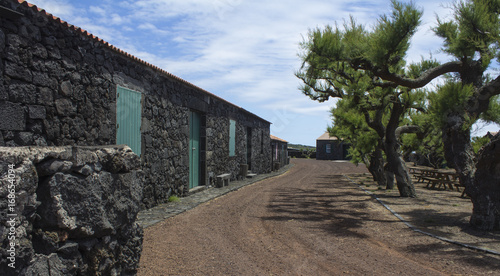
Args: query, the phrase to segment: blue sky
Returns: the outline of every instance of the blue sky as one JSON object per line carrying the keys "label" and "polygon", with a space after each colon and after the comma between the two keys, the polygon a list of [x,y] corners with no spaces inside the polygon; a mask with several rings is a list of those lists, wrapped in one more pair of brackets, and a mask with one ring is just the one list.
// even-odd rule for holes
{"label": "blue sky", "polygon": [[[390,0],[341,1],[313,0],[149,0],[100,0],[96,1],[66,0],[30,0],[29,2],[70,23],[82,28],[129,53],[161,68],[272,122],[271,133],[292,143],[315,145],[315,139],[323,133],[330,122],[329,111],[336,101],[317,103],[302,94],[297,87],[301,84],[293,74],[300,66],[300,60],[297,55],[299,49],[298,45],[307,34],[308,29],[337,23],[341,24],[352,15],[360,22],[369,26],[375,23],[378,17],[390,10]],[[424,9],[423,23],[412,42],[409,59],[416,61],[431,54],[439,59],[448,60],[439,50],[442,42],[430,30],[436,22],[436,16],[445,17],[450,14],[450,1],[430,0],[415,0],[416,5]],[[498,125],[488,125],[475,134],[480,135],[489,131],[498,131]]]}

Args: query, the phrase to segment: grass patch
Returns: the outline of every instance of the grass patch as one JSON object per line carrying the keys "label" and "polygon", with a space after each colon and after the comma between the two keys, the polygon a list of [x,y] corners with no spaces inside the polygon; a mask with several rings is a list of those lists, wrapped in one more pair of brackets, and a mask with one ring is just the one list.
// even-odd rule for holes
{"label": "grass patch", "polygon": [[173,195],[168,198],[168,202],[179,202],[180,200],[181,199],[177,196]]}

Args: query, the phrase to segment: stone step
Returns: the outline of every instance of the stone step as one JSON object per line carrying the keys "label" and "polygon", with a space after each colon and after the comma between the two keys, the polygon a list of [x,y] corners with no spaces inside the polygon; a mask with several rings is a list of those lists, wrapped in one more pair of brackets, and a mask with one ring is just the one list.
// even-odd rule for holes
{"label": "stone step", "polygon": [[254,173],[248,173],[246,177],[248,178],[252,178],[258,175]]}

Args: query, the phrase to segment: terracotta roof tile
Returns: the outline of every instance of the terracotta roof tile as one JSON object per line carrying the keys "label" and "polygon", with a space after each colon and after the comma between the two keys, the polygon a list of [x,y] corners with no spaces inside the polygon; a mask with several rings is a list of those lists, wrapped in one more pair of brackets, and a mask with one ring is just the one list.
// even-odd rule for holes
{"label": "terracotta roof tile", "polygon": [[338,140],[338,138],[333,136],[331,136],[330,137],[329,132],[325,132],[324,134],[317,138],[317,140]]}
{"label": "terracotta roof tile", "polygon": [[271,140],[275,140],[287,143],[289,142],[287,141],[272,135],[270,135]]}

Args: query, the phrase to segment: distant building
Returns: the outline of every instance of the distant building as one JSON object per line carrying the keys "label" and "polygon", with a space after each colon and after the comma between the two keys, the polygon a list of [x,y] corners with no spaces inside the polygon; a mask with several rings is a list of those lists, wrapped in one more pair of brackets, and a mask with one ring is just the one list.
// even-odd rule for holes
{"label": "distant building", "polygon": [[317,138],[316,143],[316,160],[348,160],[347,156],[348,152],[349,144],[343,142],[336,137],[331,137],[327,131],[324,134]]}
{"label": "distant building", "polygon": [[303,158],[302,153],[303,152],[299,149],[288,147],[288,156],[292,158]]}
{"label": "distant building", "polygon": [[498,134],[498,130],[497,132],[488,132],[485,136],[491,139]]}
{"label": "distant building", "polygon": [[288,164],[288,142],[282,139],[272,135],[270,135],[271,143],[271,150],[272,158],[273,170],[276,170]]}

